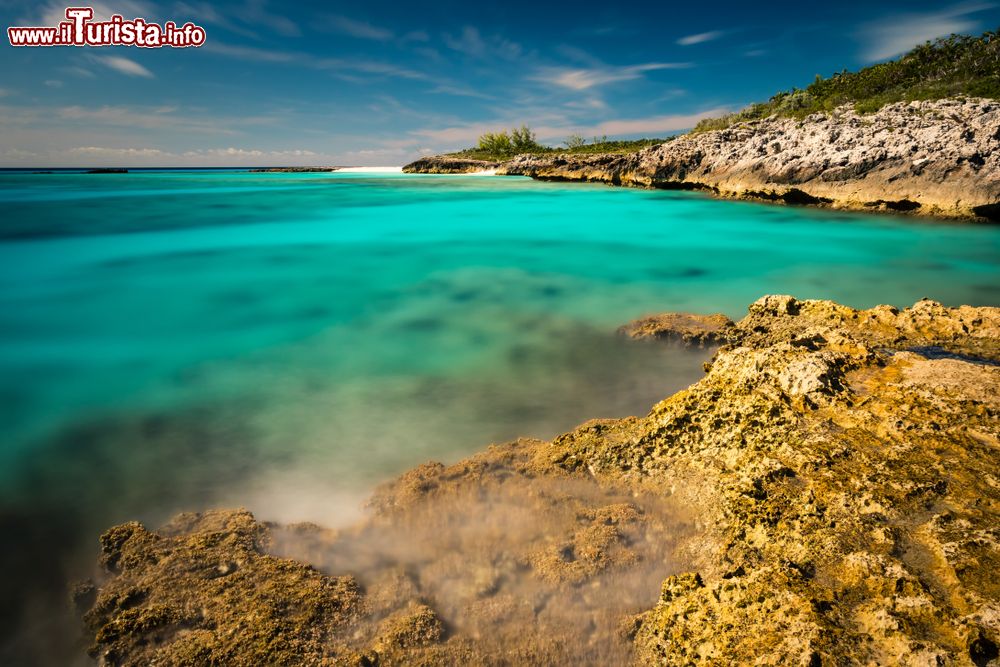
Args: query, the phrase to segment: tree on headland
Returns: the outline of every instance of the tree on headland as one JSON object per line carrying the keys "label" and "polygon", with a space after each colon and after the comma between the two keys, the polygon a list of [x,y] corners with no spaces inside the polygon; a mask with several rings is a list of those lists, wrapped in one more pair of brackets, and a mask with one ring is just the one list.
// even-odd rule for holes
{"label": "tree on headland", "polygon": [[511,129],[511,141],[515,152],[521,152],[533,150],[540,147],[536,140],[536,136],[534,132],[523,123],[520,128]]}
{"label": "tree on headland", "polygon": [[524,124],[518,128],[493,132],[487,132],[479,136],[477,146],[452,154],[479,160],[505,160],[520,154],[539,155],[563,151],[574,154],[612,153],[619,154],[632,153],[670,140],[674,137],[663,138],[627,139],[611,140],[606,136],[596,136],[590,142],[581,134],[572,134],[564,142],[566,149],[550,147],[538,143],[535,133]]}
{"label": "tree on headland", "polygon": [[508,156],[520,153],[536,151],[543,148],[537,141],[535,133],[523,123],[519,128],[514,128],[508,131],[504,130],[499,132],[488,132],[481,135],[478,140],[477,149],[487,153],[503,156]]}

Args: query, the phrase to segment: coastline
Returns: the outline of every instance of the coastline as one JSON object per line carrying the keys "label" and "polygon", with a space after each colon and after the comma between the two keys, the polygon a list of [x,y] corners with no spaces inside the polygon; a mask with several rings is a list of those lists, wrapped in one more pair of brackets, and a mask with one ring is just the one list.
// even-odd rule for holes
{"label": "coastline", "polygon": [[403,168],[407,173],[459,173],[495,169],[498,175],[522,175],[541,180],[598,182],[627,187],[700,190],[720,197],[858,211],[875,211],[983,222],[1000,222],[1000,103],[984,98],[891,104],[872,114],[861,115],[844,106],[829,114],[814,114],[801,120],[775,117],[685,136],[632,154],[573,155],[558,153],[516,156],[501,162],[488,162],[447,155],[420,159]]}
{"label": "coastline", "polygon": [[[101,539],[105,579],[76,588],[94,655],[123,665],[193,657],[261,662],[342,660],[352,664],[494,664],[498,649],[523,661],[599,663],[608,657],[584,638],[596,636],[627,649],[618,658],[662,664],[718,659],[816,664],[885,661],[904,654],[929,662],[985,664],[998,656],[1000,595],[992,575],[1000,564],[1000,483],[995,474],[995,453],[1000,432],[1000,308],[945,307],[926,300],[902,311],[886,306],[860,311],[830,302],[769,295],[756,301],[740,322],[679,316],[639,321],[625,330],[673,340],[709,330],[725,343],[698,382],[655,405],[646,417],[590,421],[548,442],[527,440],[496,446],[454,465],[424,464],[375,491],[369,520],[336,533],[311,525],[282,527],[258,522],[245,511],[184,514],[156,532],[133,522],[109,530]],[[668,547],[660,592],[631,612],[594,615],[603,590],[623,591],[630,574],[649,577],[647,543]],[[486,528],[499,516],[504,529],[495,535]],[[421,569],[409,571],[406,558],[417,558]]]}

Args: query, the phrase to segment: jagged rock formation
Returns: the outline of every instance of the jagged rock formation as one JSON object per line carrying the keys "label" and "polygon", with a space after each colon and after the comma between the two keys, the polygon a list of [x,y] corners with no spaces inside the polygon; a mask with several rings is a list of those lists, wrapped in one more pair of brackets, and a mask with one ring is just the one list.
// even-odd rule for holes
{"label": "jagged rock formation", "polygon": [[[801,120],[777,117],[734,125],[726,129],[681,136],[675,140],[628,155],[521,155],[500,165],[497,173],[555,180],[605,182],[609,184],[672,189],[701,189],[728,197],[863,210],[879,210],[958,218],[1000,219],[1000,101],[982,99],[955,99],[891,104],[874,113],[860,116],[847,105],[830,114],[813,114]],[[432,159],[436,172],[446,171],[447,157]],[[424,162],[416,162],[403,170],[422,171]]]}
{"label": "jagged rock formation", "polygon": [[335,166],[301,166],[299,167],[277,167],[253,168],[248,170],[249,173],[318,173],[333,172],[343,168]]}
{"label": "jagged rock formation", "polygon": [[859,311],[830,302],[771,295],[754,303],[743,320],[725,328],[726,341],[702,380],[656,405],[646,417],[591,421],[549,442],[523,441],[495,447],[453,466],[425,464],[376,492],[370,519],[348,530],[264,526],[244,512],[183,516],[155,534],[134,523],[114,528],[102,538],[102,562],[108,571],[85,618],[95,654],[110,664],[192,664],[216,661],[231,664],[623,664],[909,664],[997,665],[1000,647],[1000,308],[945,307],[927,300],[903,311],[887,306]]}
{"label": "jagged rock formation", "polygon": [[415,173],[471,173],[490,170],[499,167],[501,163],[497,162],[458,157],[440,156],[431,156],[416,160],[403,168],[404,172]]}

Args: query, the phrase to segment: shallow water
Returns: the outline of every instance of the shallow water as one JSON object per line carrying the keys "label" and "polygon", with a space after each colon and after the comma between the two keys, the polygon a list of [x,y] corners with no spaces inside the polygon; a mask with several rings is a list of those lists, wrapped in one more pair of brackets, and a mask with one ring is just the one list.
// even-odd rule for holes
{"label": "shallow water", "polygon": [[704,355],[617,340],[613,328],[639,315],[666,310],[721,311],[738,318],[751,301],[768,292],[834,299],[857,307],[886,303],[903,306],[925,296],[951,304],[1000,304],[1000,228],[713,200],[693,193],[616,189],[597,185],[540,183],[522,178],[385,174],[267,174],[167,171],[108,175],[0,173],[0,496],[4,531],[22,541],[4,565],[27,573],[20,578],[5,577],[4,592],[16,597],[62,580],[52,544],[70,561],[91,550],[97,530],[132,517],[155,523],[174,511],[214,505],[246,505],[266,519],[348,522],[372,484],[428,459],[451,461],[493,442],[520,436],[550,437],[588,418],[644,413],[653,402],[698,378]]}

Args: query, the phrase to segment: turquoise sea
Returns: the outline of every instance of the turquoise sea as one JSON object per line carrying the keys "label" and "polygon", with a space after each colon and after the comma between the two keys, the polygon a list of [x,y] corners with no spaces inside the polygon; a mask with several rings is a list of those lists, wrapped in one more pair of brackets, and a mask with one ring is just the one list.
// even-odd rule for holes
{"label": "turquoise sea", "polygon": [[767,293],[834,299],[861,308],[884,302],[904,307],[925,296],[951,304],[1000,305],[1000,227],[715,200],[695,193],[616,189],[599,185],[542,183],[515,177],[409,175],[384,173],[258,174],[234,171],[142,171],[126,174],[0,173],[0,518],[9,546],[5,552],[3,585],[7,621],[39,622],[17,604],[60,586],[66,573],[93,559],[99,530],[126,519],[155,523],[177,510],[244,505],[265,519],[315,521],[333,526],[351,519],[371,486],[427,459],[450,461],[516,435],[551,437],[588,418],[643,413],[656,401],[699,377],[706,354],[625,342],[613,335],[616,326],[651,311],[684,310],[741,316],[750,302]]}

